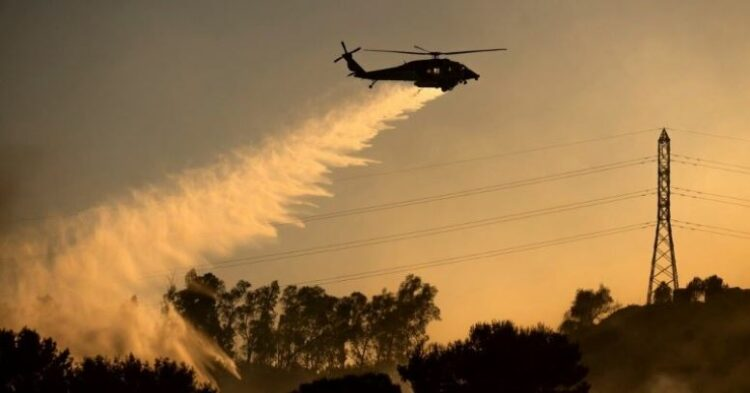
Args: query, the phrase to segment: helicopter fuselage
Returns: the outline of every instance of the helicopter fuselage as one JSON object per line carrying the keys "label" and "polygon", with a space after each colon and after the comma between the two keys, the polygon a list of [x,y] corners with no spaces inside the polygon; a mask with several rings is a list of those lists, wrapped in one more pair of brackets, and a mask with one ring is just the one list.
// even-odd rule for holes
{"label": "helicopter fuselage", "polygon": [[395,67],[369,71],[354,71],[352,75],[359,78],[375,81],[383,80],[400,81],[413,81],[416,86],[423,87],[427,87],[440,88],[444,91],[450,90],[460,83],[465,83],[469,79],[478,79],[479,75],[461,63],[446,59],[441,58],[410,61]]}

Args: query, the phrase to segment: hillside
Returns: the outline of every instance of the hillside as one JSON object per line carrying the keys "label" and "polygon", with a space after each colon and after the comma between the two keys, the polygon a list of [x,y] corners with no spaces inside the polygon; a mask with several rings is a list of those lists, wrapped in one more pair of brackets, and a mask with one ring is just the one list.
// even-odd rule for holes
{"label": "hillside", "polygon": [[590,369],[589,380],[595,393],[682,392],[750,392],[750,291],[737,288],[724,288],[716,293],[706,294],[705,301],[697,299],[669,302],[647,306],[631,306],[618,310],[595,326],[579,334],[578,338],[584,355],[584,362]]}

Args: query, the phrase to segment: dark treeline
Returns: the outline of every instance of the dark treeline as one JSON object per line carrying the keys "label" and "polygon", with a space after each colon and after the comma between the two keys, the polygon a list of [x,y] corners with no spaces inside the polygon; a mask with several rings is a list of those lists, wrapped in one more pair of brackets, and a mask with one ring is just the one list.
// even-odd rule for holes
{"label": "dark treeline", "polygon": [[385,290],[369,298],[358,291],[342,297],[332,296],[319,286],[289,286],[283,289],[275,282],[254,289],[247,281],[239,281],[231,288],[212,273],[200,275],[193,270],[186,274],[183,288],[170,287],[164,299],[204,334],[213,339],[228,353],[235,358],[243,378],[238,381],[230,377],[220,379],[222,388],[227,391],[289,392],[301,383],[323,376],[335,377],[354,372],[377,371],[395,371],[396,365],[404,363],[414,349],[428,339],[426,332],[429,322],[439,319],[440,311],[433,301],[438,290],[415,276],[407,276],[395,292]]}
{"label": "dark treeline", "polygon": [[67,350],[59,350],[56,343],[50,338],[41,338],[35,331],[24,329],[17,333],[9,330],[0,330],[0,393],[51,393],[55,392],[96,393],[102,392],[119,393],[147,393],[168,392],[191,393],[216,393],[215,389],[207,385],[197,382],[195,372],[186,366],[166,359],[157,359],[152,365],[130,356],[123,359],[85,358],[80,362],[74,362]]}
{"label": "dark treeline", "polygon": [[400,376],[408,382],[415,393],[432,393],[437,392],[470,393],[509,392],[518,393],[588,393],[589,386],[585,379],[588,370],[581,362],[582,355],[577,345],[570,342],[565,335],[555,332],[541,325],[527,329],[519,328],[509,321],[477,324],[472,327],[467,339],[455,341],[447,345],[435,344],[418,348],[411,356],[407,364],[399,367]]}
{"label": "dark treeline", "polygon": [[[433,301],[437,290],[414,276],[407,276],[396,291],[368,297],[356,292],[342,297],[331,296],[319,287],[280,287],[275,283],[255,289],[242,280],[230,289],[214,275],[189,272],[183,288],[170,287],[164,299],[236,359],[243,379],[216,374],[221,392],[307,393],[368,392],[397,393],[479,393],[502,392],[525,393],[607,393],[698,392],[729,393],[750,391],[750,290],[731,287],[717,276],[692,280],[686,287],[673,293],[667,285],[660,285],[653,305],[619,307],[607,287],[578,291],[557,332],[543,326],[521,328],[508,321],[475,324],[466,338],[446,344],[427,343],[426,327],[440,315]],[[130,356],[122,359],[88,358],[75,364],[66,350],[59,350],[54,342],[25,329],[18,333],[0,329],[0,392],[215,392],[215,388],[197,383],[193,370],[166,359],[159,359],[150,364]]]}
{"label": "dark treeline", "polygon": [[[398,367],[399,377],[408,383],[404,390],[420,393],[589,393],[589,386],[586,381],[587,369],[581,362],[581,353],[577,345],[569,341],[566,336],[540,325],[532,328],[520,328],[508,321],[476,324],[471,330],[468,338],[444,345],[438,344],[421,345],[411,354],[407,363]],[[347,375],[339,378],[323,378],[313,382],[303,384],[294,393],[401,393],[402,389],[385,374]]]}
{"label": "dark treeline", "polygon": [[319,379],[313,382],[302,384],[299,389],[291,393],[350,393],[354,392],[359,393],[401,393],[400,386],[392,382],[388,375],[384,374],[367,373],[358,375],[347,375],[342,377],[329,379],[325,378]]}

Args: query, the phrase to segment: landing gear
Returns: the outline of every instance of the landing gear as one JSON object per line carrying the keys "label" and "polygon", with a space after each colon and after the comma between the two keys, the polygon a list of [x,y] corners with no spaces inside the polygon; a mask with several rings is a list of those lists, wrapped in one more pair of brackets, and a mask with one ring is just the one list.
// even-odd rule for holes
{"label": "landing gear", "polygon": [[371,88],[369,89],[373,88],[373,87],[377,81],[378,80],[373,80],[371,84],[367,87]]}
{"label": "landing gear", "polygon": [[440,86],[441,90],[444,92],[452,90],[459,82],[460,81],[455,81],[455,82],[447,84],[444,84]]}

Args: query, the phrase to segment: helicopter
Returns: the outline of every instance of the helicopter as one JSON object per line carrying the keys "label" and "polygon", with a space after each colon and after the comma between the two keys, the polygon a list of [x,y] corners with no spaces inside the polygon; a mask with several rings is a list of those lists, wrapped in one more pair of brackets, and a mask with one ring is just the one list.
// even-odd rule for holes
{"label": "helicopter", "polygon": [[461,63],[440,57],[446,55],[454,55],[481,52],[504,51],[508,48],[501,48],[455,51],[449,52],[429,51],[419,46],[413,46],[420,52],[410,51],[370,49],[364,51],[396,53],[426,56],[431,56],[432,59],[409,61],[399,66],[370,71],[366,71],[353,59],[353,54],[362,49],[360,46],[350,52],[342,40],[341,43],[344,53],[333,61],[335,63],[343,59],[346,61],[348,69],[352,71],[348,76],[371,80],[369,87],[372,88],[376,82],[383,80],[398,81],[413,81],[415,86],[422,87],[439,88],[443,91],[449,91],[460,83],[466,84],[469,79],[479,80],[479,75]]}

